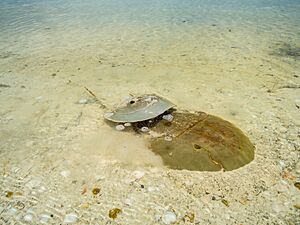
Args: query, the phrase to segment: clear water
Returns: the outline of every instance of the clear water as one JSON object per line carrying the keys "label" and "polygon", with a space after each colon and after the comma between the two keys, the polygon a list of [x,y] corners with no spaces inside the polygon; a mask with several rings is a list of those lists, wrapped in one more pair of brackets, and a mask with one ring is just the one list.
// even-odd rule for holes
{"label": "clear water", "polygon": [[[174,51],[174,46],[179,54],[183,51],[190,52],[194,46],[207,46],[197,51],[211,52],[218,53],[213,44],[217,42],[220,47],[232,43],[244,43],[244,48],[259,48],[267,42],[270,47],[277,42],[285,38],[295,43],[299,42],[299,1],[295,0],[243,1],[233,0],[211,1],[205,0],[173,1],[169,0],[161,1],[135,1],[131,0],[121,1],[92,1],[57,1],[19,1],[5,0],[0,3],[0,11],[1,31],[0,35],[2,52],[11,50],[15,52],[27,47],[28,52],[40,55],[46,55],[49,50],[58,51],[62,54],[71,49],[89,48],[85,49],[88,53],[91,48],[102,48],[97,51],[106,50],[108,54],[113,52],[128,51],[148,52],[155,48],[157,54],[163,56]],[[232,35],[227,34],[229,29],[233,31]]]}
{"label": "clear water", "polygon": [[[229,223],[263,224],[265,218],[270,224],[293,224],[293,205],[300,202],[290,191],[280,200],[274,185],[280,178],[279,160],[293,168],[299,168],[296,138],[299,130],[300,38],[300,0],[294,0],[75,0],[0,0],[0,163],[3,167],[0,183],[0,223],[25,223],[28,214],[32,215],[32,224],[38,224],[46,216],[49,223],[58,224],[64,221],[66,213],[77,213],[79,223],[109,223],[108,211],[118,206],[124,211],[119,217],[124,224],[154,224],[158,216],[162,216],[167,205],[171,205],[179,218],[192,210],[199,224],[218,224],[225,219]],[[213,174],[169,170],[165,168],[160,157],[150,152],[145,139],[127,132],[118,132],[103,121],[104,109],[97,104],[77,104],[81,98],[90,99],[91,95],[85,91],[84,86],[93,91],[101,102],[110,109],[132,93],[137,95],[155,93],[170,99],[179,109],[202,111],[219,116],[233,123],[247,134],[256,147],[254,161],[228,175],[217,172]],[[219,206],[220,201],[210,201],[212,196],[204,195],[208,188],[211,195],[218,196],[220,187],[229,202],[229,208]],[[274,213],[270,207],[276,200],[286,208]],[[135,180],[133,170],[142,170],[146,174],[142,180]],[[102,195],[98,200],[89,190],[100,186]],[[252,204],[238,205],[245,192]],[[265,198],[261,195],[266,189],[270,198]],[[228,216],[228,209],[239,213]],[[129,199],[134,203],[130,206],[124,203]],[[15,193],[12,198],[7,195],[8,191]],[[141,184],[145,185],[146,189],[140,190]],[[263,217],[266,213],[273,216]]]}

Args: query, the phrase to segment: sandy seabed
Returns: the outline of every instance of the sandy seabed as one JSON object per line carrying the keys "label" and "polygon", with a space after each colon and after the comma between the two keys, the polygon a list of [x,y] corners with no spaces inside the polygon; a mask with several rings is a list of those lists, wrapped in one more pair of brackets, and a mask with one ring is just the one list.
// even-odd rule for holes
{"label": "sandy seabed", "polygon": [[[296,184],[300,181],[300,128],[300,72],[299,27],[284,27],[286,20],[272,21],[278,14],[271,10],[268,15],[271,22],[255,26],[246,20],[238,23],[209,23],[197,28],[188,19],[180,21],[186,25],[176,25],[170,33],[161,27],[144,30],[135,24],[129,24],[124,33],[117,31],[123,27],[116,27],[108,34],[103,34],[112,27],[103,27],[104,32],[91,35],[94,31],[73,33],[69,30],[57,30],[48,24],[38,31],[1,41],[0,58],[0,162],[1,167],[0,188],[0,224],[59,224],[63,223],[86,224],[226,224],[300,224],[300,191]],[[118,132],[103,121],[103,105],[110,109],[131,94],[139,95],[147,93],[156,93],[169,99],[181,109],[205,112],[222,117],[239,127],[250,139],[255,146],[255,159],[247,165],[234,171],[222,172],[203,172],[172,170],[164,166],[161,158],[149,150],[144,136],[127,132]],[[93,91],[102,104],[91,101],[92,97],[83,87]],[[88,104],[77,104],[81,99],[86,99]],[[111,218],[113,213],[117,211],[116,218]]]}

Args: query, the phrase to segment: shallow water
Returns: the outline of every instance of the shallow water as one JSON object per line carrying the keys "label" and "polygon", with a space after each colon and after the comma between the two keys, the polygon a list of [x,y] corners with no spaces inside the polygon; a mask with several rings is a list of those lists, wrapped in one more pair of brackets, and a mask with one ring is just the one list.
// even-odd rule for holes
{"label": "shallow water", "polygon": [[[120,1],[80,0],[18,0],[1,0],[0,6],[0,157],[3,173],[1,180],[1,222],[12,223],[17,220],[25,223],[31,214],[33,223],[51,215],[46,221],[56,224],[63,221],[66,214],[75,212],[81,223],[107,222],[109,209],[120,207],[123,211],[117,219],[126,224],[153,224],[155,220],[160,222],[164,210],[174,210],[180,222],[191,209],[196,216],[195,222],[219,224],[225,220],[229,223],[257,224],[294,222],[296,212],[293,205],[299,203],[291,179],[282,178],[282,173],[290,172],[293,179],[299,179],[299,147],[300,101],[299,97],[300,73],[300,2],[296,0],[241,1],[235,0],[210,1],[206,0]],[[156,93],[169,99],[180,109],[202,111],[219,116],[233,123],[247,134],[256,147],[256,157],[254,161],[236,171],[225,173],[201,173],[166,169],[159,157],[150,151],[142,137],[116,131],[103,121],[104,106],[110,109],[131,94],[141,95],[147,93]],[[234,204],[224,208],[219,206],[220,201],[210,201],[212,196],[224,196],[231,202],[246,202],[240,199],[248,199],[245,205]],[[92,91],[102,103],[76,104],[82,99],[93,100],[84,87]],[[285,186],[289,191],[279,198],[276,184]],[[101,186],[101,195],[96,198],[89,191],[96,186]],[[135,170],[144,171],[144,178],[136,178]],[[7,195],[8,191],[15,193],[12,198]],[[140,184],[150,188],[141,190]],[[102,202],[98,206],[95,201]],[[215,216],[211,216],[210,209]],[[267,219],[263,212],[267,212]]]}

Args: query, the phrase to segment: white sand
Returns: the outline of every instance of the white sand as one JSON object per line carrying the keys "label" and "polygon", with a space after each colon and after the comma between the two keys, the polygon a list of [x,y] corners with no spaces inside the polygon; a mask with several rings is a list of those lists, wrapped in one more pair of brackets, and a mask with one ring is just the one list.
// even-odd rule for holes
{"label": "white sand", "polygon": [[[16,222],[36,224],[40,221],[50,224],[58,224],[69,218],[65,216],[71,214],[75,224],[163,224],[163,214],[173,212],[176,216],[176,224],[299,224],[300,191],[293,184],[300,181],[299,139],[300,111],[300,71],[299,56],[283,54],[281,48],[289,49],[283,43],[291,43],[294,50],[299,52],[299,28],[284,26],[294,18],[293,12],[277,19],[277,9],[266,11],[266,23],[253,24],[253,12],[231,12],[236,16],[244,16],[243,20],[216,22],[217,26],[206,24],[182,28],[176,24],[169,33],[165,26],[144,28],[138,24],[130,23],[112,27],[108,25],[100,31],[63,30],[43,29],[36,32],[2,41],[0,51],[0,83],[11,87],[0,87],[0,163],[1,167],[0,188],[0,223],[12,225]],[[181,109],[204,111],[221,117],[232,122],[244,131],[255,145],[255,160],[240,169],[228,172],[197,172],[170,170],[164,166],[161,159],[149,150],[143,136],[117,131],[103,121],[104,109],[97,103],[76,104],[81,98],[91,99],[84,86],[93,91],[105,106],[110,108],[131,94],[157,93],[170,99]],[[112,208],[119,208],[123,211],[113,220],[107,215]],[[100,188],[100,195],[94,196],[91,190],[96,187]],[[117,31],[126,25],[127,29],[122,33]]]}

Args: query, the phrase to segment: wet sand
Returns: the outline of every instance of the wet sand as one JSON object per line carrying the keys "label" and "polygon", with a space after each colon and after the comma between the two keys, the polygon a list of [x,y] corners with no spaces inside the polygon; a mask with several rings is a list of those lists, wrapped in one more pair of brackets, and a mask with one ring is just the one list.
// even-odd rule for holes
{"label": "wet sand", "polygon": [[[166,224],[164,215],[167,211],[176,214],[176,224],[297,224],[299,216],[300,191],[294,184],[300,181],[299,138],[300,113],[299,15],[300,5],[283,6],[274,4],[253,6],[220,7],[207,5],[190,13],[176,14],[179,8],[163,5],[161,13],[156,12],[154,6],[142,13],[131,17],[134,7],[127,11],[121,7],[118,16],[93,24],[96,14],[79,13],[80,4],[76,1],[64,15],[50,6],[43,22],[20,25],[13,27],[12,22],[3,23],[0,46],[0,155],[1,174],[0,184],[0,223],[7,224],[57,224],[67,222],[67,215],[71,213],[76,224]],[[106,111],[99,103],[77,104],[80,99],[93,99],[84,87],[92,90],[103,105],[110,109],[131,94],[156,93],[173,101],[179,109],[202,111],[219,116],[231,122],[241,129],[255,145],[255,159],[249,164],[237,170],[226,172],[199,172],[172,170],[163,165],[162,160],[148,149],[145,138],[139,135],[117,131],[104,122],[102,114]],[[115,219],[109,218],[109,209],[122,209]],[[160,19],[143,22],[152,15],[161,15]],[[93,195],[93,188],[100,188],[100,193]],[[43,7],[37,4],[37,11]]]}

